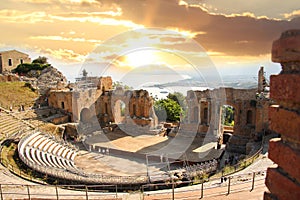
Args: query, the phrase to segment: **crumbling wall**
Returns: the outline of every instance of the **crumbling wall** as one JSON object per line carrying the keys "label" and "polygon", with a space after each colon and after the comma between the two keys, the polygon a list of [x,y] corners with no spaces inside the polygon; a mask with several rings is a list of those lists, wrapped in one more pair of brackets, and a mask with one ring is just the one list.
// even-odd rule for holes
{"label": "crumbling wall", "polygon": [[[201,132],[204,131],[210,131],[214,133],[216,137],[219,137],[219,140],[222,141],[222,135],[221,131],[222,129],[220,121],[221,121],[221,109],[222,105],[231,105],[234,109],[234,134],[230,139],[227,146],[227,150],[231,151],[246,154],[246,144],[252,139],[254,134],[257,121],[256,122],[257,101],[256,97],[257,89],[246,89],[224,88],[219,88],[217,89],[201,91],[188,91],[187,97],[188,109],[186,123],[194,123],[198,124],[199,128],[197,130]],[[251,112],[251,118],[249,121],[249,112]]]}
{"label": "crumbling wall", "polygon": [[266,185],[271,193],[265,191],[264,198],[266,200],[284,199],[295,200],[300,199],[300,169],[299,165],[300,161],[300,92],[300,29],[298,30],[290,30],[282,33],[281,38],[273,42],[272,53],[272,61],[281,63],[282,69],[281,74],[271,76],[270,89],[270,97],[278,104],[269,108],[270,128],[281,135],[281,138],[272,139],[269,144],[269,158],[279,165],[275,168],[268,168],[266,180]]}
{"label": "crumbling wall", "polygon": [[[116,90],[111,91],[107,91],[102,94],[96,102],[96,111],[102,126],[110,122],[114,122],[119,123],[153,127],[157,125],[157,120],[152,108],[153,108],[153,99],[146,90],[128,90],[126,91],[121,88],[117,88]],[[124,105],[124,109],[122,112],[120,106],[122,104]]]}

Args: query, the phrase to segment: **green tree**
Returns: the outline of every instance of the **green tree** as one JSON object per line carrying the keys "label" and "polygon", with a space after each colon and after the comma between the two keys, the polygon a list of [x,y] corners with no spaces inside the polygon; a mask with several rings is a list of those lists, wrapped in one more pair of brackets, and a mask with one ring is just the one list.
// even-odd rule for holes
{"label": "green tree", "polygon": [[173,93],[169,93],[167,97],[168,98],[173,100],[177,102],[181,107],[184,111],[188,108],[187,107],[185,96],[181,93],[179,92],[175,92]]}
{"label": "green tree", "polygon": [[39,56],[39,57],[33,60],[32,63],[47,64],[48,64],[48,59],[47,58],[43,56]]}
{"label": "green tree", "polygon": [[180,114],[182,113],[182,109],[178,103],[172,99],[168,98],[166,99],[162,99],[155,102],[154,105],[155,112],[157,116],[160,121],[164,121],[175,122],[180,121]]}
{"label": "green tree", "polygon": [[83,77],[85,77],[86,78],[88,74],[89,73],[85,70],[87,69],[83,69],[82,73]]}
{"label": "green tree", "polygon": [[115,89],[119,87],[121,87],[126,90],[130,90],[133,89],[133,88],[129,86],[124,84],[123,82],[117,81],[112,83],[114,84],[112,85],[113,89]]}
{"label": "green tree", "polygon": [[[47,58],[42,56],[39,56],[39,57],[33,60],[32,63],[24,63],[20,64],[13,70],[11,70],[15,73],[24,74],[28,76],[34,76],[36,77],[40,75],[42,70],[52,65],[47,62]],[[30,71],[34,73],[29,73]],[[35,75],[32,75],[33,74]]]}
{"label": "green tree", "polygon": [[222,108],[222,124],[229,126],[233,126],[234,124],[234,110],[232,106],[224,105]]}
{"label": "green tree", "polygon": [[[24,64],[20,64],[12,71],[15,73],[23,74],[27,74],[28,72],[32,70],[41,71],[46,68],[52,65],[48,64],[44,64],[36,63],[22,63]],[[40,74],[39,71],[38,74]]]}

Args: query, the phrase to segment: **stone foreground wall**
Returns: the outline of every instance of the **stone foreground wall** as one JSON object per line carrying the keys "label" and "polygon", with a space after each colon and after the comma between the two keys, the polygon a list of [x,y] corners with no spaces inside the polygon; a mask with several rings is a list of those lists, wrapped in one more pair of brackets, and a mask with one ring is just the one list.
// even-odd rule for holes
{"label": "stone foreground wall", "polygon": [[269,158],[279,165],[277,168],[269,168],[267,172],[266,185],[271,193],[265,191],[264,198],[266,200],[284,199],[295,200],[300,199],[300,125],[300,53],[300,30],[290,30],[282,33],[281,38],[273,42],[272,55],[272,61],[281,63],[282,69],[281,74],[271,76],[270,97],[279,105],[270,107],[269,112],[270,128],[277,133],[281,134],[281,138],[271,140],[269,146]]}

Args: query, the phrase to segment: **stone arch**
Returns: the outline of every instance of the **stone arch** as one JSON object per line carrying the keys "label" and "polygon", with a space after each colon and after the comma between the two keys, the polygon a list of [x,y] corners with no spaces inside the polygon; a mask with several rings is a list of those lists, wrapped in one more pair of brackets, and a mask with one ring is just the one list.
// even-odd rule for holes
{"label": "stone arch", "polygon": [[114,106],[114,113],[113,111],[114,116],[114,120],[117,124],[122,123],[123,123],[125,118],[126,114],[127,107],[125,102],[120,99],[119,99],[115,101]]}
{"label": "stone arch", "polygon": [[89,122],[92,117],[92,111],[91,113],[90,109],[87,108],[83,108],[80,113],[80,121],[84,123],[85,123]]}

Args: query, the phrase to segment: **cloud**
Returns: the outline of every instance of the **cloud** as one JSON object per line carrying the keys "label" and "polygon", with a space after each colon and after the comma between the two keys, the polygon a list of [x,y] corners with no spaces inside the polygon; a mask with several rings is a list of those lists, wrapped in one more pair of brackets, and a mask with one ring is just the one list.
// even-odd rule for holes
{"label": "cloud", "polygon": [[83,62],[85,60],[85,56],[74,52],[73,50],[65,49],[56,49],[58,50],[52,49],[44,49],[46,50],[41,50],[41,52],[49,55],[55,59],[62,60],[64,60],[66,62]]}
{"label": "cloud", "polygon": [[[207,11],[202,8],[204,4],[211,1],[203,1],[196,6],[186,6],[185,2],[190,5],[192,1],[164,0],[146,0],[138,1],[134,0],[120,1],[115,0],[110,1],[104,0],[98,0],[103,4],[117,4],[122,10],[122,19],[129,20],[137,24],[142,24],[146,27],[173,27],[193,33],[193,38],[208,51],[213,52],[226,52],[226,54],[239,56],[252,55],[251,56],[269,53],[273,40],[277,38],[281,32],[288,29],[300,27],[300,20],[296,18],[289,21],[285,20],[271,19],[267,18],[269,12],[276,10],[278,9],[269,6],[274,4],[269,0],[268,8],[265,4],[259,3],[256,5],[251,5],[248,10],[236,1],[232,0],[228,3],[223,1],[222,5],[230,10],[225,14],[220,10],[214,10],[217,6],[213,5],[212,7],[214,14],[210,13],[207,6]],[[230,5],[234,5],[235,2],[239,8],[235,11],[230,9]],[[276,1],[274,5],[281,5],[286,3],[281,1]],[[285,5],[282,7],[288,10],[290,6]],[[258,8],[264,10],[266,12],[259,12]],[[241,2],[245,5],[250,3]],[[262,5],[262,8],[257,5]]]}
{"label": "cloud", "polygon": [[30,39],[47,40],[61,41],[76,42],[84,42],[96,44],[98,43],[98,44],[102,42],[101,40],[92,39],[80,38],[65,37],[59,36],[34,36],[30,37]]}
{"label": "cloud", "polygon": [[283,14],[284,18],[289,19],[296,18],[294,17],[299,17],[300,15],[300,8],[299,10],[295,10],[290,13],[285,13]]}
{"label": "cloud", "polygon": [[234,14],[234,15],[238,15],[242,13],[251,13],[255,16],[264,16],[269,19],[284,19],[282,15],[284,13],[291,13],[296,8],[300,8],[299,2],[292,0],[284,0],[286,1],[278,0],[252,0],[247,2],[238,0],[225,0],[227,1],[221,0],[185,0],[185,3],[189,6],[198,6],[206,10],[210,13],[214,13],[218,15],[226,15],[226,16]]}
{"label": "cloud", "polygon": [[53,20],[49,18],[48,14],[45,12],[39,11],[33,12],[29,12],[16,10],[12,10],[4,9],[5,10],[0,10],[0,21],[3,23],[29,23],[34,24],[32,23],[49,22],[53,22]]}
{"label": "cloud", "polygon": [[[149,27],[167,28],[177,32],[188,39],[193,39],[198,45],[203,46],[210,55],[227,56],[257,56],[269,53],[273,40],[278,38],[281,32],[287,29],[300,28],[299,8],[294,1],[284,1],[274,0],[243,2],[232,0],[225,1],[217,0],[130,0],[123,1],[117,0],[28,0],[20,2],[16,0],[3,0],[0,12],[0,23],[4,31],[0,42],[8,45],[24,43],[46,49],[57,49],[58,44],[60,49],[68,49],[81,55],[85,55],[95,47],[99,42],[104,41],[122,32],[138,28]],[[155,47],[159,46],[166,49],[179,49],[183,51],[193,51],[180,36],[169,34],[162,30],[150,36],[145,33],[138,33],[127,36],[131,39],[124,38],[123,41],[118,41],[103,49],[108,52],[117,51],[122,48],[129,49],[135,46],[151,44]],[[137,43],[135,38],[141,38],[142,43]],[[66,34],[72,32],[76,34]],[[284,18],[289,20],[281,20]],[[80,42],[80,46],[76,43]]]}

